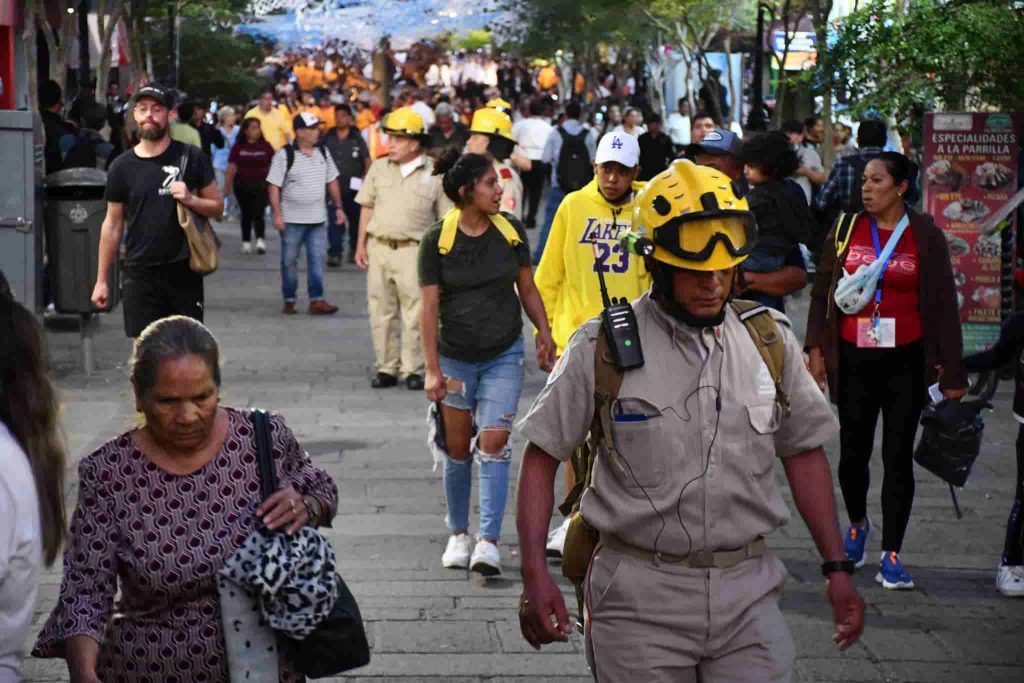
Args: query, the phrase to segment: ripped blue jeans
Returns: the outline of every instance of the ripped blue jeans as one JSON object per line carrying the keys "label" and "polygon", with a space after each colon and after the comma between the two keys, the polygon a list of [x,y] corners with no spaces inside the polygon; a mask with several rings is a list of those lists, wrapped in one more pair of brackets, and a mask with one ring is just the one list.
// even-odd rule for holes
{"label": "ripped blue jeans", "polygon": [[[443,403],[450,408],[471,411],[478,434],[494,429],[510,432],[515,418],[524,377],[524,341],[521,337],[496,358],[481,362],[471,362],[440,356],[440,368],[446,378],[457,380],[464,386],[459,392],[449,390]],[[444,467],[444,485],[448,512],[447,525],[452,530],[469,528],[473,461],[480,465],[480,536],[499,540],[508,495],[511,449],[508,442],[500,453],[486,453],[479,446],[478,436],[471,444],[471,457],[463,461],[447,458]]]}

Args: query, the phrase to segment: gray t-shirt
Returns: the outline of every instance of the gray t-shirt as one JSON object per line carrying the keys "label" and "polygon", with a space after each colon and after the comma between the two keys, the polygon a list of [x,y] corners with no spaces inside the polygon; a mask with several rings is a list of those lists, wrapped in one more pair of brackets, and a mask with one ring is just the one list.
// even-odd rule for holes
{"label": "gray t-shirt", "polygon": [[40,522],[36,487],[27,456],[2,422],[0,422],[0,521],[0,683],[13,683],[21,680],[19,675],[20,665],[25,653],[24,647],[31,624],[36,600],[38,577],[42,563]]}
{"label": "gray t-shirt", "polygon": [[330,154],[321,148],[314,147],[309,155],[294,147],[294,161],[290,170],[287,169],[287,148],[283,147],[274,154],[266,181],[281,188],[281,208],[283,217],[286,223],[304,224],[317,224],[326,222],[326,185],[340,176],[338,170]]}

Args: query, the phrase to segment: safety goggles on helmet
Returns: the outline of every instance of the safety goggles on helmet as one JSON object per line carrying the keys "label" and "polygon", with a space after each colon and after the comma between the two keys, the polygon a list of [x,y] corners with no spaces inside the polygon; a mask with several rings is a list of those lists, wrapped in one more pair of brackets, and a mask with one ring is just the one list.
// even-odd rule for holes
{"label": "safety goggles on helmet", "polygon": [[732,257],[745,257],[753,250],[757,239],[756,220],[751,212],[739,210],[724,210],[716,209],[688,213],[668,221],[653,231],[653,243],[682,260],[701,262],[708,260],[720,243]]}

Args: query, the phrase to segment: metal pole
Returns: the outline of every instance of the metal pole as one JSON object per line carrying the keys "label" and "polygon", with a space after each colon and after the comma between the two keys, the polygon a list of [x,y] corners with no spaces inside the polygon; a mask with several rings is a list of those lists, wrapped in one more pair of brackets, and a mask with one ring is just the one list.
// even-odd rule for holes
{"label": "metal pole", "polygon": [[90,51],[89,47],[90,39],[88,22],[89,4],[88,0],[81,0],[77,8],[79,60],[78,69],[78,89],[79,95],[88,92],[91,72],[90,63]]}
{"label": "metal pole", "polygon": [[754,53],[752,93],[752,100],[746,128],[751,131],[759,131],[764,130],[765,119],[764,114],[763,91],[763,65],[764,15],[764,5],[759,3],[757,12],[756,41]]}
{"label": "metal pole", "polygon": [[[176,0],[170,4],[168,11],[168,53],[170,64],[167,75],[168,85],[173,88],[177,88],[177,40],[176,36],[177,16],[177,3]],[[151,74],[152,79],[156,77]]]}
{"label": "metal pole", "polygon": [[80,330],[82,361],[83,369],[87,375],[92,375],[95,368],[94,348],[92,315],[88,313],[83,313],[80,317]]}

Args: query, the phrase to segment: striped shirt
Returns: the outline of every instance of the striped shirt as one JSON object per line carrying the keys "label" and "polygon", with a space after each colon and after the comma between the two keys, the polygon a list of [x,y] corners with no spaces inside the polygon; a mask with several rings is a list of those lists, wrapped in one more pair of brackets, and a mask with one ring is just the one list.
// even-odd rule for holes
{"label": "striped shirt", "polygon": [[281,148],[274,154],[267,177],[267,182],[281,188],[281,208],[283,217],[286,223],[306,224],[319,224],[327,221],[326,202],[326,185],[337,178],[340,174],[330,154],[324,154],[322,148],[315,147],[309,155],[295,148],[293,167],[287,171],[287,148]]}

